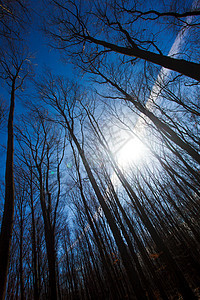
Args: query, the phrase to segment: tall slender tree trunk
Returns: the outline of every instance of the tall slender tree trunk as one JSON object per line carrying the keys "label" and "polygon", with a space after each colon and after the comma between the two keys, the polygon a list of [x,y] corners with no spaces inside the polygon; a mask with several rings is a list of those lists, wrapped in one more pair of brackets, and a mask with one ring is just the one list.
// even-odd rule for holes
{"label": "tall slender tree trunk", "polygon": [[33,271],[33,276],[34,294],[34,300],[39,300],[39,285],[38,266],[37,258],[36,241],[36,231],[34,210],[33,197],[33,184],[32,173],[32,169],[31,167],[30,174],[31,172],[30,185],[30,193],[31,209],[32,227],[32,253]]}
{"label": "tall slender tree trunk", "polygon": [[24,222],[23,217],[23,203],[21,198],[20,201],[20,264],[19,268],[20,278],[20,299],[23,300],[25,299],[24,290],[24,280],[23,263],[23,226]]}
{"label": "tall slender tree trunk", "polygon": [[16,77],[12,83],[11,97],[10,102],[10,109],[8,121],[8,130],[7,153],[6,163],[5,186],[5,198],[3,218],[2,222],[0,240],[0,300],[5,299],[7,279],[7,277],[9,266],[9,262],[10,250],[12,238],[13,225],[14,211],[14,181],[13,168],[14,146],[13,120],[14,116],[15,96],[15,83]]}
{"label": "tall slender tree trunk", "polygon": [[57,300],[58,298],[57,282],[56,275],[56,262],[55,243],[55,239],[53,227],[51,224],[50,216],[49,216],[44,197],[44,191],[43,187],[41,170],[39,171],[40,175],[40,200],[41,204],[44,223],[45,233],[45,239],[47,252],[47,256],[49,273],[49,299],[52,300]]}

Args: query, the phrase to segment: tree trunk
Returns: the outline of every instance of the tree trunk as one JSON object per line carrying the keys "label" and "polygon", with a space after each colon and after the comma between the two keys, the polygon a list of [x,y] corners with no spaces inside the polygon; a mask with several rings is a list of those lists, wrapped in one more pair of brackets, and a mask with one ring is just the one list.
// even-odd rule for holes
{"label": "tree trunk", "polygon": [[36,229],[35,222],[34,207],[33,202],[33,198],[32,173],[32,169],[29,171],[31,172],[30,187],[31,208],[32,226],[32,253],[33,271],[33,276],[34,294],[34,300],[39,300],[39,284],[38,267],[37,259],[36,242],[36,236],[35,227]]}
{"label": "tree trunk", "polygon": [[23,300],[25,299],[24,290],[24,282],[23,265],[23,226],[24,222],[23,217],[23,201],[24,200],[20,199],[20,259],[19,257],[20,263],[19,269],[20,277],[20,299]]}
{"label": "tree trunk", "polygon": [[10,245],[11,247],[13,225],[14,211],[14,183],[13,168],[14,146],[13,120],[14,116],[15,94],[15,78],[12,84],[11,96],[9,117],[8,120],[8,130],[7,153],[6,163],[5,186],[5,198],[3,218],[2,222],[0,240],[0,279],[1,277],[0,284],[0,300],[5,299],[6,290],[7,276],[9,267]]}
{"label": "tree trunk", "polygon": [[56,275],[56,264],[55,243],[55,239],[53,227],[51,224],[50,216],[48,215],[48,211],[46,206],[44,192],[42,181],[42,177],[41,170],[40,171],[40,199],[42,210],[44,223],[45,233],[45,239],[47,252],[47,256],[49,273],[49,299],[52,300],[57,300],[58,298],[57,284]]}
{"label": "tree trunk", "polygon": [[168,69],[172,70],[189,77],[194,79],[198,81],[200,81],[200,65],[197,63],[187,61],[182,59],[172,58],[172,57],[159,54],[151,52],[151,51],[141,49],[136,46],[131,48],[123,47],[104,41],[96,39],[96,38],[90,36],[86,36],[85,39],[94,43],[98,45],[102,45],[104,47],[109,49],[114,52],[122,54],[127,56],[140,58],[145,60],[151,62]]}

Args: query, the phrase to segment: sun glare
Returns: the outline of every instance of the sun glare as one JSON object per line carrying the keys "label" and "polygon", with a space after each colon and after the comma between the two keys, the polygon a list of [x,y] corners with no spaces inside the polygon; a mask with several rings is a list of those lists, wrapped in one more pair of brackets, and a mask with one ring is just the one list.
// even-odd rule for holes
{"label": "sun glare", "polygon": [[147,155],[148,150],[146,146],[136,137],[131,139],[119,150],[119,151],[117,154],[117,160],[119,165],[124,168],[125,167],[127,167],[133,163],[135,164],[139,164]]}

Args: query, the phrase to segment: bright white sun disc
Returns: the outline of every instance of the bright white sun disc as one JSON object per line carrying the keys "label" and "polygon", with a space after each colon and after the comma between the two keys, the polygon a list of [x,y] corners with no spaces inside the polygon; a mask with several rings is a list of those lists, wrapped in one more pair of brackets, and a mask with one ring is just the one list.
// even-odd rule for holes
{"label": "bright white sun disc", "polygon": [[135,137],[128,141],[127,142],[119,151],[117,155],[117,160],[120,166],[124,167],[132,163],[136,163],[140,161],[141,161],[142,157],[143,159],[146,153],[147,155],[147,149],[145,145],[137,138]]}

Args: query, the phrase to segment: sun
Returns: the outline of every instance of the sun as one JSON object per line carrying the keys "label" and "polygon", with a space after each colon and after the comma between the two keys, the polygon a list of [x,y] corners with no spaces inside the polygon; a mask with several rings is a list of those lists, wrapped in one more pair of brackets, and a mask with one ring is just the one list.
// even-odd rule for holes
{"label": "sun", "polygon": [[142,142],[141,140],[136,137],[132,137],[134,138],[129,139],[125,145],[120,149],[116,155],[117,161],[119,165],[120,166],[124,168],[125,167],[127,167],[134,163],[135,164],[137,165],[147,157],[148,151],[147,147]]}

